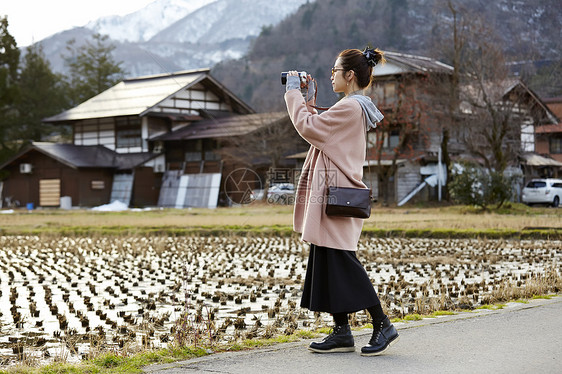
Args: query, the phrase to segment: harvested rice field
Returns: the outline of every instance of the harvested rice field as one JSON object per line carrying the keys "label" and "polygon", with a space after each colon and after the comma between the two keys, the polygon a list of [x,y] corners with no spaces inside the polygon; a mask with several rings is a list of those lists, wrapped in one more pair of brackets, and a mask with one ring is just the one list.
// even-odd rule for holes
{"label": "harvested rice field", "polygon": [[[305,276],[308,247],[295,236],[116,236],[83,237],[0,235],[0,366],[9,366],[23,360],[37,364],[58,360],[76,362],[88,357],[93,352],[105,350],[132,351],[147,347],[164,347],[177,339],[196,339],[227,343],[238,339],[268,337],[304,329],[314,329],[331,324],[330,315],[318,315],[299,308],[301,285]],[[392,317],[403,317],[408,314],[427,314],[439,310],[471,309],[489,303],[560,291],[562,267],[562,241],[551,240],[415,239],[399,238],[362,238],[358,254],[380,295],[385,309]],[[358,312],[351,320],[356,327],[367,322],[365,312]]]}
{"label": "harvested rice field", "polygon": [[[129,210],[121,212],[98,212],[82,209],[66,211],[51,209],[38,209],[33,211],[19,210],[11,211],[0,210],[0,234],[9,234],[30,233],[34,234],[51,233],[59,233],[61,229],[71,233],[79,233],[80,229],[87,230],[110,228],[117,228],[121,233],[125,231],[132,232],[156,228],[163,229],[215,228],[219,227],[238,228],[282,227],[291,232],[293,207],[281,205],[267,205],[254,203],[249,206],[213,209],[194,208],[190,209],[175,209]],[[428,208],[385,208],[374,205],[371,217],[365,221],[365,230],[374,229],[393,230],[397,229],[460,230],[495,230],[499,232],[510,230],[520,231],[529,228],[553,228],[562,231],[562,207],[558,209],[537,207],[530,208],[520,204],[511,210],[513,214],[499,214],[492,212],[475,213],[470,209],[456,206]]]}

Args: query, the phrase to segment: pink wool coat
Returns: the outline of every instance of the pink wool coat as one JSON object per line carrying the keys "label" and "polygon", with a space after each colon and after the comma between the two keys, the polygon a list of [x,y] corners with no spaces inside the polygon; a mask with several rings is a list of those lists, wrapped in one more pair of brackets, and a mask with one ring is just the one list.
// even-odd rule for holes
{"label": "pink wool coat", "polygon": [[351,98],[344,98],[323,113],[317,114],[316,110],[306,104],[301,92],[296,88],[285,93],[285,99],[289,115],[297,131],[311,146],[306,157],[297,187],[293,219],[294,230],[302,234],[302,240],[317,245],[343,250],[356,251],[363,224],[363,219],[343,217],[330,217],[325,214],[326,176],[327,169],[329,184],[344,187],[367,188],[362,179],[366,148],[364,113],[358,101]]}

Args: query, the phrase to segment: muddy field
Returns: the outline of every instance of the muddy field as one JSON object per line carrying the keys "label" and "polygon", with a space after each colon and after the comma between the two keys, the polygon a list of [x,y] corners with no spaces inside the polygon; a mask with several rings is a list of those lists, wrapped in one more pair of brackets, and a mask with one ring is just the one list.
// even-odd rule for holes
{"label": "muddy field", "polygon": [[[193,339],[192,330],[198,327],[201,341],[212,336],[213,342],[224,342],[242,338],[269,337],[279,334],[289,334],[298,329],[314,329],[331,323],[329,315],[318,315],[299,308],[300,290],[305,273],[308,247],[296,238],[227,236],[223,237],[72,237],[0,236],[0,365],[5,366],[21,360],[38,363],[55,360],[78,361],[93,352],[107,349],[132,350],[144,347],[164,347],[175,339]],[[562,271],[562,241],[449,240],[423,239],[362,239],[358,255],[378,290],[386,310],[393,318],[415,313],[425,314],[437,310],[470,309],[506,297],[553,291],[546,285],[559,282]],[[356,326],[366,323],[366,314],[360,311],[351,320]]]}

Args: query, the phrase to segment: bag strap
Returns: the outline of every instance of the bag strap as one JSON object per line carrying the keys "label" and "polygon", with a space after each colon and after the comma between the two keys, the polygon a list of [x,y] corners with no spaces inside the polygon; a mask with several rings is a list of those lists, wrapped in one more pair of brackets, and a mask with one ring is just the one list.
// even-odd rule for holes
{"label": "bag strap", "polygon": [[365,160],[367,163],[369,174],[370,184],[370,188],[371,192],[370,194],[372,199],[373,183],[371,169],[369,160],[368,155],[368,127],[366,122],[365,124],[365,143],[366,141],[365,148]]}
{"label": "bag strap", "polygon": [[[370,196],[372,200],[372,193],[373,189],[372,187],[373,183],[372,179],[372,175],[369,161],[368,160],[368,138],[367,131],[368,133],[366,122],[365,125],[365,160],[367,163],[371,185],[369,189],[370,191]],[[324,167],[325,173],[325,180],[326,186],[328,183],[328,170],[329,166],[328,166],[331,161],[325,154],[322,150],[322,156],[324,159],[325,169]],[[326,157],[328,160],[328,162],[326,162]]]}

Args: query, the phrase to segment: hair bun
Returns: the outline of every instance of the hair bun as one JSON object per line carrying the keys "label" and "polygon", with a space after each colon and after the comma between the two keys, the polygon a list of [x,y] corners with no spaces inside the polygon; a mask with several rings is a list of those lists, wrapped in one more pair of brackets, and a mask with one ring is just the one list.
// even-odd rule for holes
{"label": "hair bun", "polygon": [[377,49],[373,49],[369,47],[366,47],[362,52],[365,57],[367,60],[368,64],[372,67],[376,66],[381,60],[382,58],[382,52]]}

